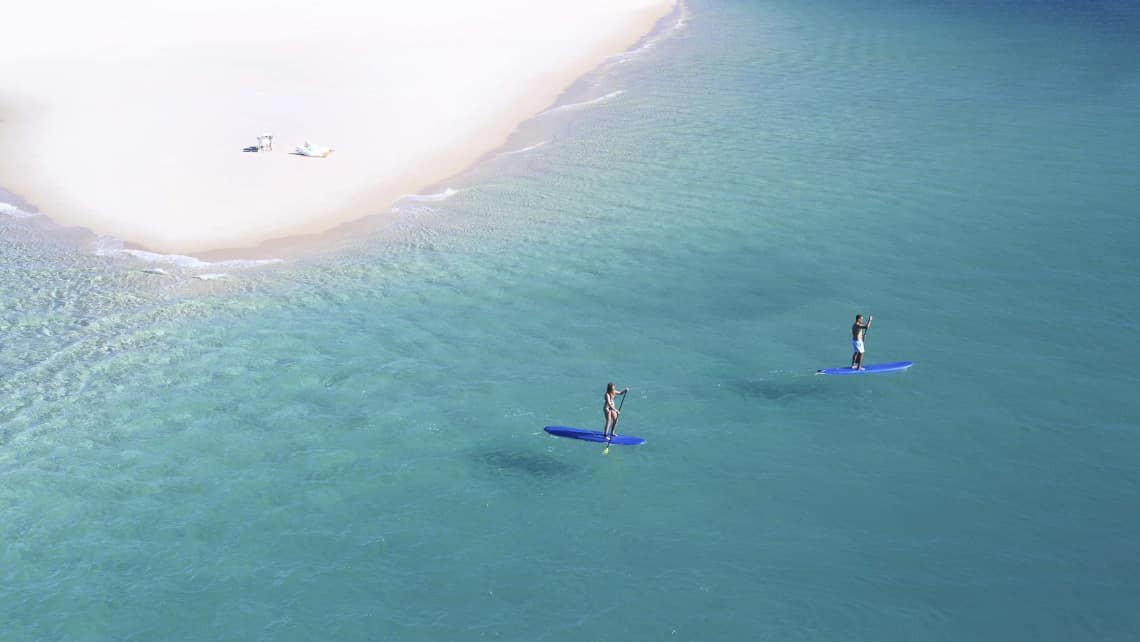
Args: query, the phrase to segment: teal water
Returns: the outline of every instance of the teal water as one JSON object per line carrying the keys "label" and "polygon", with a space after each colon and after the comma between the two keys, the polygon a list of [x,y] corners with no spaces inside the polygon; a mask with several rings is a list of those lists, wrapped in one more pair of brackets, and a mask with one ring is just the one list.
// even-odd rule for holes
{"label": "teal water", "polygon": [[[562,109],[525,124],[507,150],[448,182],[451,198],[402,203],[396,225],[378,222],[330,252],[255,269],[156,264],[94,251],[90,235],[33,218],[0,217],[0,640],[1132,640],[1140,626],[1140,387],[1137,151],[1140,147],[1140,12],[1134,4],[843,2],[693,0],[645,47],[604,67],[574,88]],[[600,425],[603,385],[631,386],[619,430],[649,439],[643,447],[602,449],[542,434],[544,424]],[[910,372],[877,377],[817,378],[815,368],[846,364],[854,313],[875,314],[867,361],[916,360]]]}

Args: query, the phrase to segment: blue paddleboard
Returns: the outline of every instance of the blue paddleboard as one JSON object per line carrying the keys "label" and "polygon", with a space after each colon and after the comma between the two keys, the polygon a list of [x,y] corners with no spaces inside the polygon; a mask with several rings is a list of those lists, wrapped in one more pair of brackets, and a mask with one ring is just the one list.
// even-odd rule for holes
{"label": "blue paddleboard", "polygon": [[868,365],[858,370],[854,370],[848,367],[823,369],[817,370],[816,374],[831,375],[849,375],[872,374],[893,372],[906,370],[914,364],[913,360],[889,363]]}
{"label": "blue paddleboard", "polygon": [[557,426],[547,426],[543,429],[549,433],[556,436],[601,443],[608,443],[614,445],[639,445],[643,444],[647,441],[641,438],[627,435],[613,435],[608,441],[604,436],[603,431],[590,430],[581,428]]}

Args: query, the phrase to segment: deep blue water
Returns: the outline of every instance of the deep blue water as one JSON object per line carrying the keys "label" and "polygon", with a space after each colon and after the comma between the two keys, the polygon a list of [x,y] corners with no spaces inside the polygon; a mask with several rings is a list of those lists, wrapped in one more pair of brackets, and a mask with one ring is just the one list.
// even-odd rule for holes
{"label": "deep blue water", "polygon": [[[157,264],[93,250],[107,244],[37,218],[0,218],[0,640],[1132,640],[1140,628],[1140,413],[1138,151],[1140,147],[1140,10],[1135,3],[744,2],[692,0],[645,46],[589,75],[563,98],[564,108],[524,124],[506,150],[432,191],[457,190],[447,199],[400,203],[395,225],[380,218],[330,251],[260,268]],[[546,423],[600,427],[603,386],[631,386],[618,430],[648,438],[646,446],[610,449],[544,435]],[[850,360],[849,327],[855,313],[874,314],[866,362],[915,360],[909,372],[871,377],[819,378],[813,371]]]}

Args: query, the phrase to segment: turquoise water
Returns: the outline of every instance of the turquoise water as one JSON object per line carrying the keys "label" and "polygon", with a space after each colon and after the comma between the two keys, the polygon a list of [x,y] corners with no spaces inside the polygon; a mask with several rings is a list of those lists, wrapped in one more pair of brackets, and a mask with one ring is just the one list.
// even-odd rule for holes
{"label": "turquoise water", "polygon": [[[93,251],[106,243],[36,218],[0,218],[0,640],[1130,640],[1140,628],[1140,406],[1137,346],[1140,282],[1137,151],[1140,147],[1140,13],[1134,4],[843,2],[691,1],[645,48],[613,61],[571,90],[563,108],[524,125],[507,150],[433,190],[451,197],[404,202],[394,226],[377,219],[331,251],[266,267],[171,265]],[[643,447],[602,449],[542,434],[546,423],[599,426],[604,383],[632,387],[619,430],[649,439]],[[916,360],[908,373],[862,378],[814,377],[814,369],[847,363],[854,313],[875,314],[867,361]]]}

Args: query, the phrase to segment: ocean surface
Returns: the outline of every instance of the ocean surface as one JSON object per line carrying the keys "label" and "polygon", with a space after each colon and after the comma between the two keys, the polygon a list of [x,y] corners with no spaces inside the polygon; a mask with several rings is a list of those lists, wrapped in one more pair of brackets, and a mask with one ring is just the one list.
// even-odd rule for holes
{"label": "ocean surface", "polygon": [[[0,640],[274,641],[441,640],[599,641],[603,640],[1136,641],[1140,627],[1140,9],[1136,2],[824,0],[690,0],[638,48],[610,60],[472,169],[357,225],[318,251],[272,263],[219,263],[125,251],[121,242],[58,226],[9,194],[0,214]],[[547,423],[600,428],[606,382],[630,387],[618,431],[647,438],[645,446],[610,449],[544,434]],[[874,314],[866,362],[915,360],[907,373],[843,378],[814,376],[815,369],[848,364],[854,314]]]}

